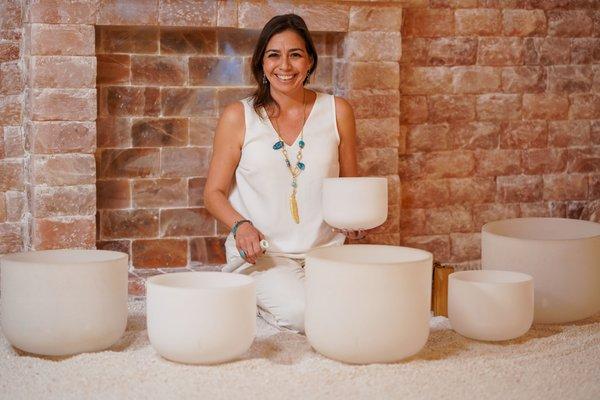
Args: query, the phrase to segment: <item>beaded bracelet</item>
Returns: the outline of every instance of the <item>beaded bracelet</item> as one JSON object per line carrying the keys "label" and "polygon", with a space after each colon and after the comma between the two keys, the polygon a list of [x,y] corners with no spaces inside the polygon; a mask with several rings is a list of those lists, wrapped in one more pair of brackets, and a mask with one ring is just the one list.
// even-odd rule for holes
{"label": "beaded bracelet", "polygon": [[235,240],[237,232],[237,231],[240,225],[244,223],[249,223],[252,225],[253,225],[251,221],[246,219],[241,220],[237,221],[232,225],[231,232],[232,233]]}

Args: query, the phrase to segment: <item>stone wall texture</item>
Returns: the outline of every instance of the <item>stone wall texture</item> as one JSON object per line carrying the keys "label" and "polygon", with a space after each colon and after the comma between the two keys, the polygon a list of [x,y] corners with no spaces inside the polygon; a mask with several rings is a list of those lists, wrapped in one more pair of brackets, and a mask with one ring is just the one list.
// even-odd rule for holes
{"label": "stone wall texture", "polygon": [[23,0],[1,0],[0,5],[0,254],[22,251],[28,243],[28,237],[26,220],[27,206],[26,188],[27,184],[26,170],[27,158],[24,147],[23,120],[25,89],[25,70],[23,60]]}
{"label": "stone wall texture", "polygon": [[400,156],[399,173],[402,184],[402,207],[400,219],[401,242],[407,246],[424,248],[433,252],[437,259],[467,268],[477,268],[480,255],[480,230],[486,222],[513,217],[544,216],[579,218],[587,205],[600,197],[600,1],[521,0],[432,0],[404,7],[403,52],[401,63],[401,130],[405,148]]}

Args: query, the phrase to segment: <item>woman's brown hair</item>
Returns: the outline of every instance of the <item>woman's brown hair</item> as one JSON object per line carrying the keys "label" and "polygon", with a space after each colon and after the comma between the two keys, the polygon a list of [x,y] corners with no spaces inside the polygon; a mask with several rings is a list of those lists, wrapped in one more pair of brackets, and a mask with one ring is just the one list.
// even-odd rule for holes
{"label": "woman's brown hair", "polygon": [[312,75],[317,66],[318,56],[312,38],[304,20],[299,16],[295,14],[285,14],[276,16],[269,20],[262,30],[259,37],[252,57],[251,64],[252,71],[254,78],[258,85],[256,90],[252,96],[254,110],[259,116],[261,115],[260,108],[274,105],[278,108],[280,107],[270,94],[269,86],[269,82],[263,83],[264,70],[262,66],[263,60],[267,45],[272,36],[281,32],[289,30],[293,31],[299,35],[304,41],[307,52],[312,62],[311,68],[307,72]]}

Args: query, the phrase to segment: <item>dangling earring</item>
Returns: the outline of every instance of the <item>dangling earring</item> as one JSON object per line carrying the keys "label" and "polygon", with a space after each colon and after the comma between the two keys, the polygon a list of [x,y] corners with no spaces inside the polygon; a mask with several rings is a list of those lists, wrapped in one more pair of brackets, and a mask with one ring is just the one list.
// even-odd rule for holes
{"label": "dangling earring", "polygon": [[311,72],[308,72],[304,81],[304,84],[309,84],[310,82],[310,78]]}
{"label": "dangling earring", "polygon": [[268,81],[266,77],[266,74],[263,73],[263,77],[262,81],[263,85],[267,85],[268,83]]}

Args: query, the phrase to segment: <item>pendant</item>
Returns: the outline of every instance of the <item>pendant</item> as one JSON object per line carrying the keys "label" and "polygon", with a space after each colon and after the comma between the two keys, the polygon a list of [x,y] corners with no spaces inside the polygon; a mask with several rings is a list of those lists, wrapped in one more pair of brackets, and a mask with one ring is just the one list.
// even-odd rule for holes
{"label": "pendant", "polygon": [[295,193],[291,193],[293,194],[290,197],[290,209],[292,217],[297,225],[300,221],[299,216],[297,203]]}

